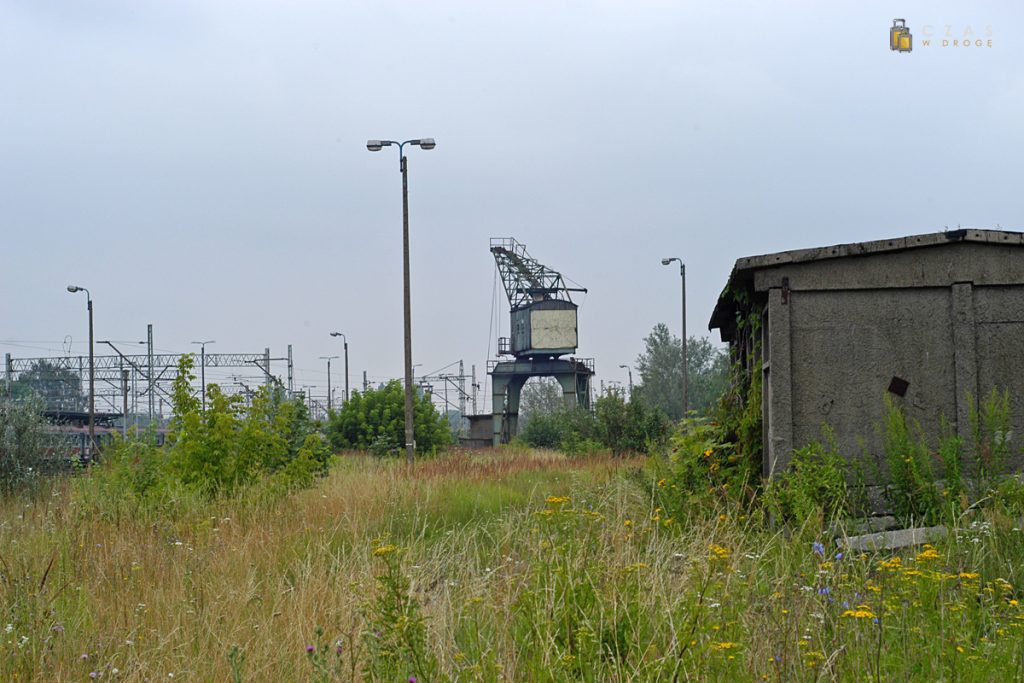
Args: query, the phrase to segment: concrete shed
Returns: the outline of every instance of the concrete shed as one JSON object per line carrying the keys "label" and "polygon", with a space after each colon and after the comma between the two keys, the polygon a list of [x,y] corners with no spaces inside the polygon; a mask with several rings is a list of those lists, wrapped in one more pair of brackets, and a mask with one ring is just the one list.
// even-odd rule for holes
{"label": "concrete shed", "polygon": [[794,449],[821,438],[823,425],[833,428],[840,451],[848,457],[882,452],[877,426],[882,420],[886,391],[902,402],[909,417],[918,420],[928,436],[938,435],[943,416],[969,441],[970,397],[985,396],[993,387],[1010,391],[1014,454],[1020,453],[1024,434],[1024,232],[964,229],[892,239],[739,258],[708,325],[717,330],[749,371],[763,361],[764,473],[767,477],[787,467]]}

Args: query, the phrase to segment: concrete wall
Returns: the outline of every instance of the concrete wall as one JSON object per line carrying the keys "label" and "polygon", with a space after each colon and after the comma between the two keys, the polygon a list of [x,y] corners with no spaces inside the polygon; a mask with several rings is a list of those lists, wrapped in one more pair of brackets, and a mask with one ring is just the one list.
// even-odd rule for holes
{"label": "concrete wall", "polygon": [[858,458],[865,448],[873,455],[881,454],[881,439],[876,429],[884,412],[884,396],[893,376],[910,382],[902,401],[909,416],[919,421],[927,434],[937,440],[942,415],[968,437],[969,397],[983,396],[993,387],[1011,390],[1015,453],[1024,445],[1024,249],[999,245],[954,243],[912,250],[787,264],[755,271],[755,290],[768,295],[768,320],[765,344],[765,474],[770,474],[787,466],[792,450],[820,437],[823,424],[833,427],[842,453]]}

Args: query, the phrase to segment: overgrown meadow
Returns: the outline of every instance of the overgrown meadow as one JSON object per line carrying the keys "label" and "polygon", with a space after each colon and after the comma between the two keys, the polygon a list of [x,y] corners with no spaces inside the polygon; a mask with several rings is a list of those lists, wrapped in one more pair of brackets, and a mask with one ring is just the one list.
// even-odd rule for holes
{"label": "overgrown meadow", "polygon": [[90,472],[59,481],[40,495],[8,497],[0,509],[0,680],[384,681],[915,680],[1019,680],[1024,674],[1024,615],[1017,587],[1024,582],[1024,536],[1010,506],[993,506],[965,515],[942,543],[894,554],[841,553],[820,515],[776,532],[757,509],[724,498],[706,497],[670,512],[659,505],[674,484],[657,476],[644,460],[596,456],[574,459],[555,452],[507,449],[476,455],[454,454],[421,460],[411,469],[391,459],[345,454],[314,487],[289,493],[257,485],[214,497],[170,489],[144,504],[114,495]]}

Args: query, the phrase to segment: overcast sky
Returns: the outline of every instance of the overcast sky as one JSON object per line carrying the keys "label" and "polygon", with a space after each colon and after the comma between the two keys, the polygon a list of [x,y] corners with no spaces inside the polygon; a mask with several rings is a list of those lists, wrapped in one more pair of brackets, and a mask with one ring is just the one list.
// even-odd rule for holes
{"label": "overcast sky", "polygon": [[[268,345],[276,358],[294,344],[298,384],[327,385],[323,356],[342,352],[330,330],[348,334],[353,386],[365,368],[373,381],[402,374],[401,187],[397,151],[367,152],[366,138],[436,137],[436,150],[409,152],[414,358],[418,375],[462,359],[480,373],[494,350],[494,268],[488,238],[514,235],[538,259],[590,290],[579,298],[579,357],[595,357],[600,380],[622,380],[656,322],[679,333],[679,269],[660,265],[663,256],[683,256],[687,266],[689,332],[706,336],[709,315],[737,257],[970,226],[1024,230],[1024,5],[1014,2],[482,2],[139,0],[0,0],[0,350],[18,357],[56,355],[86,353],[85,297],[64,291],[69,282],[91,288],[98,339],[141,340],[151,322],[159,351],[189,352],[191,340],[214,339],[210,352],[261,352]],[[892,18],[905,17],[915,39],[912,54],[887,49]],[[966,33],[984,47],[940,47]],[[507,302],[498,289],[502,332],[508,331]]]}

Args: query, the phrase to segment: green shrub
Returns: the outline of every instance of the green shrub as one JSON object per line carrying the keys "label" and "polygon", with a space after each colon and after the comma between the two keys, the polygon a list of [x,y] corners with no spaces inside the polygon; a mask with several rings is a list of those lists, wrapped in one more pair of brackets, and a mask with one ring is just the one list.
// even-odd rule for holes
{"label": "green shrub", "polygon": [[777,521],[799,524],[810,517],[821,514],[826,522],[852,514],[855,508],[846,478],[847,466],[846,460],[837,452],[833,433],[826,428],[825,443],[813,442],[795,452],[787,469],[777,474],[764,485],[762,502]]}
{"label": "green shrub", "polygon": [[589,454],[605,450],[606,445],[600,440],[598,422],[594,412],[578,408],[562,408],[550,413],[540,413],[532,415],[529,421],[518,437],[528,445],[537,448],[557,449],[572,455],[580,455]]}
{"label": "green shrub", "polygon": [[285,400],[280,389],[263,388],[254,395],[250,407],[244,408],[240,397],[224,394],[216,384],[208,384],[206,411],[191,391],[193,357],[182,356],[173,388],[173,415],[166,445],[158,447],[152,432],[115,439],[105,451],[105,458],[95,477],[99,488],[108,492],[126,491],[141,501],[155,501],[181,487],[207,497],[230,493],[264,478],[270,479],[276,489],[288,489],[310,485],[315,477],[326,473],[331,454],[301,401]]}
{"label": "green shrub", "polygon": [[929,448],[919,422],[908,423],[904,410],[890,396],[885,395],[886,411],[881,428],[882,432],[884,456],[888,471],[887,499],[895,516],[907,524],[922,524],[935,523],[940,514],[939,498]]}
{"label": "green shrub", "polygon": [[628,403],[618,392],[611,392],[595,401],[596,432],[599,441],[616,455],[628,452],[641,453],[659,449],[665,442],[669,426],[668,420],[659,409],[649,407],[636,393]]}
{"label": "green shrub", "polygon": [[[379,455],[397,454],[403,451],[405,441],[404,390],[402,384],[396,380],[377,390],[370,389],[364,392],[354,391],[349,401],[329,417],[327,428],[328,437],[334,450],[353,449],[369,450]],[[452,443],[452,435],[448,422],[436,409],[428,395],[424,394],[414,399],[413,410],[414,436],[417,453],[431,453]]]}
{"label": "green shrub", "polygon": [[[46,426],[40,412],[42,406],[38,399],[32,398],[23,402],[17,403],[4,399],[0,401],[0,495],[29,488],[37,481],[44,463],[44,454],[46,447]],[[51,453],[51,458],[59,458],[63,456],[63,452]]]}
{"label": "green shrub", "polygon": [[973,439],[973,455],[976,468],[976,475],[979,482],[984,482],[1005,472],[1011,452],[1011,443],[1013,434],[1010,428],[1010,399],[1008,390],[1000,391],[993,388],[979,407],[973,396],[968,396],[971,406],[969,418]]}

